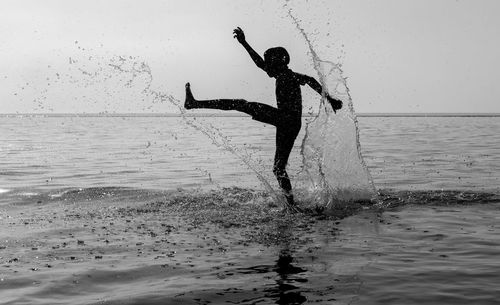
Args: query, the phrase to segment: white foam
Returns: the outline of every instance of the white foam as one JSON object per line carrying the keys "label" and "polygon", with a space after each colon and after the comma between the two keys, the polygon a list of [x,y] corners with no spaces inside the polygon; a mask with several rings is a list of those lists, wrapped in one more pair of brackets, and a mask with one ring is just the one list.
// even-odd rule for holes
{"label": "white foam", "polygon": [[0,188],[0,194],[9,192],[11,190],[5,189]]}
{"label": "white foam", "polygon": [[[53,194],[48,195],[52,198],[59,198],[63,196],[69,192],[69,191],[73,191],[71,190],[66,190]],[[79,189],[80,192],[83,189]]]}
{"label": "white foam", "polygon": [[23,193],[19,193],[18,195],[23,196],[34,196],[39,195],[39,193],[31,192],[21,192]]}

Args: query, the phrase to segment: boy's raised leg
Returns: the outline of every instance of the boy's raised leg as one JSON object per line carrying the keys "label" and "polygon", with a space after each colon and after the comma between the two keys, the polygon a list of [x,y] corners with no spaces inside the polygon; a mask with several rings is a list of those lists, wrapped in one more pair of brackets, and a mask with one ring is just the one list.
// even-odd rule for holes
{"label": "boy's raised leg", "polygon": [[249,102],[243,99],[224,99],[202,100],[195,99],[190,88],[190,84],[186,82],[186,97],[184,107],[187,109],[193,109],[198,108],[207,109],[232,110],[242,112],[251,115],[253,119],[258,121],[276,126],[279,114],[278,109],[268,105],[256,102]]}
{"label": "boy's raised leg", "polygon": [[259,104],[257,103],[250,103],[245,100],[241,99],[225,99],[203,100],[196,100],[194,97],[190,88],[190,84],[186,82],[186,97],[184,107],[187,109],[191,109],[200,108],[207,109],[230,110],[234,110],[250,114],[251,115],[257,111],[252,104]]}

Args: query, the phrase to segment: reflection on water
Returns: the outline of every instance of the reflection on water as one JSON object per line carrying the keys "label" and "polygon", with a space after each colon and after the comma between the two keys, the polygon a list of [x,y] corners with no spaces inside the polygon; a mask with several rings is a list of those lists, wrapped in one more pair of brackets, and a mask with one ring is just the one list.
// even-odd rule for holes
{"label": "reflection on water", "polygon": [[253,290],[259,296],[254,298],[245,298],[234,303],[241,304],[245,304],[251,300],[256,302],[263,299],[274,300],[276,304],[304,304],[308,299],[301,293],[304,289],[303,284],[308,282],[306,276],[307,270],[294,264],[294,258],[290,250],[284,249],[279,252],[278,258],[274,265],[259,265],[241,268],[236,268],[225,273],[234,276],[244,276],[257,275],[274,279],[274,283],[265,286],[260,289]]}
{"label": "reflection on water", "polygon": [[306,274],[307,270],[301,267],[294,265],[295,261],[292,249],[294,245],[293,241],[294,237],[298,232],[294,232],[294,227],[287,221],[277,223],[277,230],[280,234],[279,244],[281,248],[278,253],[278,258],[275,264],[270,271],[274,272],[278,275],[275,279],[276,285],[273,286],[264,290],[266,297],[276,300],[275,304],[302,304],[308,300],[301,292],[304,289],[302,284],[309,282],[307,281]]}
{"label": "reflection on water", "polygon": [[300,275],[307,271],[302,268],[292,265],[293,259],[289,250],[282,250],[279,255],[274,271],[277,272],[278,276],[276,289],[269,289],[267,296],[278,299],[275,304],[302,304],[308,300],[301,293],[299,288],[293,284],[297,283],[303,283],[307,282],[307,279]]}

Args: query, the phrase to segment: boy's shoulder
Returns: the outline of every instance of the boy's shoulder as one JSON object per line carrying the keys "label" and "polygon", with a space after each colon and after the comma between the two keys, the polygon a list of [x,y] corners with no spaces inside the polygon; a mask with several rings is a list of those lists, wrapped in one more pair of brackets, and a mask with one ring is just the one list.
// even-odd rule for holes
{"label": "boy's shoulder", "polygon": [[285,81],[286,78],[286,81],[293,81],[297,82],[301,85],[305,85],[306,84],[308,79],[309,79],[309,76],[295,72],[290,69],[288,69],[283,75]]}
{"label": "boy's shoulder", "polygon": [[304,74],[302,74],[295,72],[292,71],[294,74],[295,79],[299,82],[300,85],[305,85],[307,83],[310,78],[310,77]]}

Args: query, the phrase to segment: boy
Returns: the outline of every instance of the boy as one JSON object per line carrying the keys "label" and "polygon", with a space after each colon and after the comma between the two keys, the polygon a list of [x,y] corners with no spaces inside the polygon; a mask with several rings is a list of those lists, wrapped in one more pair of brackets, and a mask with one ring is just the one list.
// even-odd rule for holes
{"label": "boy", "polygon": [[[245,48],[256,65],[263,70],[272,78],[276,79],[276,91],[277,108],[265,104],[238,99],[196,100],[193,96],[188,82],[186,86],[186,96],[184,108],[188,109],[199,108],[206,108],[224,110],[236,110],[251,115],[254,120],[276,126],[276,150],[274,160],[273,172],[276,177],[290,208],[296,210],[295,204],[293,199],[291,183],[286,171],[287,162],[295,140],[301,128],[302,104],[301,90],[300,86],[307,84],[318,93],[322,95],[322,86],[312,77],[296,73],[287,67],[290,60],[288,52],[282,47],[269,48],[264,54],[264,60],[258,55],[246,41],[243,30],[238,27],[233,31],[234,37]],[[334,111],[342,108],[342,101],[326,96]]]}

